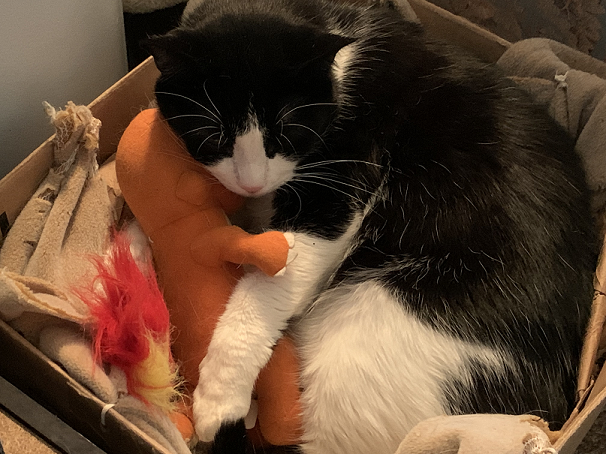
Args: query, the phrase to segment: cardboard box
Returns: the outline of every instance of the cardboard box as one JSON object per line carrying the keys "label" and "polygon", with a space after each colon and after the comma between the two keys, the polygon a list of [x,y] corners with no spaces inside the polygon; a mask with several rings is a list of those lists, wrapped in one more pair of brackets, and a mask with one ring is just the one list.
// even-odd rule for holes
{"label": "cardboard box", "polygon": [[[166,454],[165,449],[112,409],[106,415],[105,425],[101,425],[101,414],[104,404],[85,388],[76,382],[5,323],[0,322],[0,374],[48,408],[107,452],[118,453],[149,453]],[[93,114],[102,121],[100,161],[114,153],[121,134],[133,117],[153,99],[153,86],[158,73],[152,61],[148,59],[105,92],[90,105]],[[602,371],[594,383],[589,381],[602,331],[606,304],[604,294],[598,294],[596,301],[591,346],[585,353],[583,383],[581,387],[587,389],[577,410],[563,429],[555,445],[561,454],[572,454],[593,423],[606,402],[606,370]],[[410,4],[431,35],[461,45],[486,61],[496,61],[510,44],[506,41],[459,17],[453,15],[423,0],[410,0]],[[52,142],[48,139],[0,182],[0,225],[3,235],[47,173],[52,161]]]}

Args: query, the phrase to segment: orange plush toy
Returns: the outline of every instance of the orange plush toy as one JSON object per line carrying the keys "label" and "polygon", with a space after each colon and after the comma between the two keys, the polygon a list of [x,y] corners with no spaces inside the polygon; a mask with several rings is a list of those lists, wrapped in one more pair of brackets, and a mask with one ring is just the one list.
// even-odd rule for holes
{"label": "orange plush toy", "polygon": [[[229,223],[226,214],[232,214],[242,205],[243,199],[225,188],[187,153],[183,144],[168,126],[155,108],[142,112],[134,119],[124,133],[118,147],[116,162],[117,177],[126,202],[150,240],[159,279],[174,328],[173,350],[190,397],[198,382],[198,367],[205,355],[218,319],[223,312],[232,290],[243,273],[242,264],[254,265],[269,275],[274,275],[286,266],[290,246],[282,232],[266,232],[259,235],[252,235]],[[266,442],[282,445],[296,443],[300,434],[299,390],[297,382],[298,367],[294,347],[290,341],[283,337],[276,347],[268,365],[260,374],[256,387],[259,413],[257,426]]]}

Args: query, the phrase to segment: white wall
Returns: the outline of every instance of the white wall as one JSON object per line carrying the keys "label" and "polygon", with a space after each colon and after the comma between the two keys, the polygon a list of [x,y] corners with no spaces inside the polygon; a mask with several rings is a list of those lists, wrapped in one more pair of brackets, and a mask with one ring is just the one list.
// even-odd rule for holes
{"label": "white wall", "polygon": [[53,132],[42,107],[42,102],[47,101],[57,108],[62,107],[70,100],[78,104],[87,104],[126,73],[127,68],[121,0],[0,0],[0,178],[6,174]]}

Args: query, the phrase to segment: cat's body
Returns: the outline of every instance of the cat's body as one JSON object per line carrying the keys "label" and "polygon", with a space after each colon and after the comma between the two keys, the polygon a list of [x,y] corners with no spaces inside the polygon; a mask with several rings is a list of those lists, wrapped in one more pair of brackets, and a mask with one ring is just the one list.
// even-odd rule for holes
{"label": "cat's body", "polygon": [[529,98],[489,67],[425,40],[421,27],[405,21],[396,10],[386,7],[360,8],[303,0],[206,0],[186,17],[182,29],[151,44],[162,75],[157,85],[157,99],[164,116],[186,142],[191,153],[233,191],[256,197],[273,197],[271,219],[265,227],[294,233],[296,257],[283,276],[272,278],[253,272],[239,283],[218,326],[203,364],[194,407],[197,431],[203,439],[211,439],[222,423],[235,421],[246,415],[256,375],[268,360],[272,346],[284,330],[291,329],[300,351],[304,434],[301,448],[304,453],[392,453],[406,433],[420,420],[442,414],[471,413],[536,413],[558,427],[573,407],[577,364],[589,311],[594,248],[584,177],[570,140]]}

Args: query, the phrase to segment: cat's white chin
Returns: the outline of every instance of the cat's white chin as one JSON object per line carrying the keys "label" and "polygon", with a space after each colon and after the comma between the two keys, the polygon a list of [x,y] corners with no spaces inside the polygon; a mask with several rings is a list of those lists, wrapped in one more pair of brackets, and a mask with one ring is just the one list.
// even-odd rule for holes
{"label": "cat's white chin", "polygon": [[256,116],[252,113],[247,129],[235,139],[232,156],[224,159],[215,164],[208,166],[208,170],[227,188],[237,194],[247,197],[260,197],[272,192],[280,186],[293,178],[296,163],[287,159],[281,155],[277,154],[270,158],[266,154],[264,143],[263,133],[259,127]]}
{"label": "cat's white chin", "polygon": [[207,167],[210,173],[215,177],[229,190],[239,195],[246,197],[262,197],[274,191],[281,186],[292,179],[294,175],[295,163],[279,155],[270,159],[265,157],[266,160],[263,172],[256,172],[253,179],[244,175],[251,175],[254,169],[247,168],[245,164],[238,162],[232,158],[225,158],[218,163]]}

